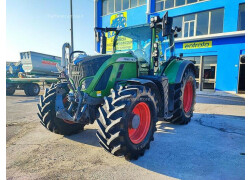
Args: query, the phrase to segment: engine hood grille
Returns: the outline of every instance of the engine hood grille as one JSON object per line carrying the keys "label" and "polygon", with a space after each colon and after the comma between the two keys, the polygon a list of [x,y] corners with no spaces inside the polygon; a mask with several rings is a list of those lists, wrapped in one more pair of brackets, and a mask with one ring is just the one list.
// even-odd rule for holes
{"label": "engine hood grille", "polygon": [[69,66],[69,76],[73,81],[75,85],[76,89],[80,84],[81,79],[82,79],[86,77],[94,76],[105,61],[109,59],[112,56],[110,55],[97,55],[95,56],[89,56],[85,57],[76,65],[72,63]]}

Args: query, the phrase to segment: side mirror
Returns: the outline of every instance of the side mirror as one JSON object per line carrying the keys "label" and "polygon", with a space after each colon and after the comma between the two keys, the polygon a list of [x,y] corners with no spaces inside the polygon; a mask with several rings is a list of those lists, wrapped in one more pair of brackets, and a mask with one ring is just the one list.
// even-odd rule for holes
{"label": "side mirror", "polygon": [[172,29],[173,19],[172,17],[168,17],[168,13],[167,11],[163,17],[162,22],[162,36],[164,37],[170,35],[172,33]]}

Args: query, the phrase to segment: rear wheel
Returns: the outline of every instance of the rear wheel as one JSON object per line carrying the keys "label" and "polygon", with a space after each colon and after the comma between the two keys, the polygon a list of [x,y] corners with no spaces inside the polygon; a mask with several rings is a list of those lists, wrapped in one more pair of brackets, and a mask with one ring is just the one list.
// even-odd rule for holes
{"label": "rear wheel", "polygon": [[40,86],[39,85],[35,83],[30,83],[32,84],[26,84],[24,88],[24,91],[27,96],[37,96],[40,92]]}
{"label": "rear wheel", "polygon": [[101,107],[99,109],[100,116],[97,121],[99,128],[96,134],[99,140],[100,145],[106,150],[116,156],[125,156],[125,158],[129,160],[134,159],[138,159],[138,157],[143,155],[146,149],[149,149],[150,143],[153,139],[153,135],[156,130],[157,112],[155,96],[148,87],[141,86],[137,85],[135,86],[128,86],[124,88],[117,91],[113,89],[111,96],[105,98],[105,104]]}
{"label": "rear wheel", "polygon": [[[38,106],[39,111],[38,115],[41,121],[40,121],[42,125],[52,132],[59,134],[66,135],[76,134],[77,133],[83,130],[84,125],[82,124],[76,123],[69,121],[63,120],[56,117],[55,103],[56,99],[56,87],[57,85],[52,84],[50,88],[46,88],[46,89],[43,96],[41,96],[40,103]],[[66,83],[64,87],[65,88],[66,92],[63,96],[63,101],[65,106],[67,106],[67,96],[66,96],[69,90],[68,89]]]}
{"label": "rear wheel", "polygon": [[195,75],[192,69],[188,68],[189,69],[186,69],[180,85],[176,85],[174,99],[174,109],[173,116],[169,121],[174,124],[188,124],[190,121],[193,114],[195,102],[196,92],[196,86]]}
{"label": "rear wheel", "polygon": [[16,89],[13,87],[9,88],[6,88],[6,95],[8,96],[12,96],[15,92]]}

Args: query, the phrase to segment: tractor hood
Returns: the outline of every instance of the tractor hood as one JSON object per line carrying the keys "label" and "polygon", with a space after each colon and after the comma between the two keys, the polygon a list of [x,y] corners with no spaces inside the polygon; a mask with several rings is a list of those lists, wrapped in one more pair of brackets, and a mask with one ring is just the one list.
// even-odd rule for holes
{"label": "tractor hood", "polygon": [[94,56],[89,56],[78,58],[75,59],[74,62],[69,65],[69,76],[73,81],[76,87],[78,87],[80,80],[86,77],[94,76],[105,61],[109,59],[112,56],[110,55],[96,55]]}

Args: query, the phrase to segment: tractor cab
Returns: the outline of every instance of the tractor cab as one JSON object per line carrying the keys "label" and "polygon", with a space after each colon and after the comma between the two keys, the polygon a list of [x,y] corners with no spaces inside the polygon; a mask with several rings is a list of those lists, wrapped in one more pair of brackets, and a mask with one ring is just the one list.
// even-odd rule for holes
{"label": "tractor cab", "polygon": [[147,24],[145,25],[137,26],[133,27],[129,27],[121,29],[117,34],[114,41],[114,53],[127,53],[131,54],[137,59],[139,68],[138,70],[140,75],[144,74],[148,74],[150,65],[151,51],[151,39],[152,39],[150,26]]}
{"label": "tractor cab", "polygon": [[101,41],[101,53],[106,55],[106,37],[105,33],[111,31],[116,33],[113,46],[113,54],[128,53],[133,55],[138,61],[139,75],[154,75],[160,71],[160,65],[167,61],[172,60],[171,57],[175,56],[174,51],[174,37],[177,37],[177,32],[181,32],[181,28],[176,27],[172,28],[173,18],[169,17],[167,12],[161,19],[159,16],[152,17],[150,20],[150,24],[146,24],[137,26],[127,27],[121,29],[117,28],[95,28],[96,34],[96,39]]}

